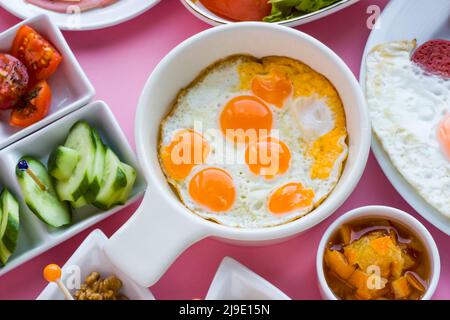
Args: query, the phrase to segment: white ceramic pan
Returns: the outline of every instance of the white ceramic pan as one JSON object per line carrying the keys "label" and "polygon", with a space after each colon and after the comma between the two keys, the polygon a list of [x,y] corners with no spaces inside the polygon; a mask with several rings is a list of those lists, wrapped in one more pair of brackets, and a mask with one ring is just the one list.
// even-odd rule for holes
{"label": "white ceramic pan", "polygon": [[[136,119],[136,139],[140,163],[149,186],[141,206],[134,215],[105,245],[105,251],[115,265],[126,273],[139,284],[149,286],[155,283],[178,255],[195,242],[207,237],[212,236],[239,244],[266,244],[288,238],[314,226],[333,213],[346,199],[359,181],[367,160],[370,143],[370,126],[363,96],[358,83],[349,69],[341,59],[327,47],[308,35],[289,28],[265,23],[249,22],[217,27],[198,34],[179,45],[162,60],[150,77],[144,88],[139,104]],[[159,165],[157,151],[160,122],[167,114],[179,90],[189,84],[205,67],[218,60],[237,53],[245,53],[260,57],[272,55],[286,56],[300,60],[326,76],[336,87],[344,103],[347,116],[347,124],[349,135],[349,156],[340,181],[329,198],[313,212],[298,220],[276,227],[261,229],[240,229],[228,227],[205,220],[188,210],[171,190]]]}

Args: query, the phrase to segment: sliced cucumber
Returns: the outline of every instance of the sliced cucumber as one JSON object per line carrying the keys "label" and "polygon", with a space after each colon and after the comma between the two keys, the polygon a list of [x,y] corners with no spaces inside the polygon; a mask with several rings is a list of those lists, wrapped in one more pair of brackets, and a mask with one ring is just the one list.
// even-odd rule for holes
{"label": "sliced cucumber", "polygon": [[75,170],[67,181],[56,181],[56,190],[60,199],[65,201],[76,202],[77,200],[88,192],[94,171],[94,167],[96,150],[96,143],[90,127],[85,121],[79,121],[71,129],[67,138],[64,146],[79,152],[80,158]]}
{"label": "sliced cucumber", "polygon": [[18,237],[19,229],[19,206],[18,202],[10,192],[6,188],[2,193],[0,197],[0,203],[2,207],[2,228],[0,232],[1,236],[1,240],[12,253],[15,249]]}
{"label": "sliced cucumber", "polygon": [[12,254],[3,243],[3,242],[0,241],[0,266],[4,266],[11,256]]}
{"label": "sliced cucumber", "polygon": [[77,209],[85,206],[89,204],[90,203],[86,200],[85,196],[81,196],[76,202],[70,202],[70,205],[75,209]]}
{"label": "sliced cucumber", "polygon": [[105,164],[103,177],[102,182],[102,186],[93,204],[99,208],[106,210],[110,208],[116,204],[119,198],[126,187],[128,183],[126,174],[123,168],[119,159],[112,150],[108,148],[106,152],[105,159]]}
{"label": "sliced cucumber", "polygon": [[135,169],[129,165],[121,162],[121,166],[127,178],[127,184],[126,186],[121,193],[118,198],[116,204],[122,205],[126,203],[132,190],[136,180],[137,174]]}
{"label": "sliced cucumber", "polygon": [[45,190],[42,190],[35,180],[27,171],[23,171],[16,167],[16,173],[26,203],[30,210],[38,216],[43,221],[49,225],[55,227],[60,227],[71,223],[71,214],[70,209],[67,204],[59,200],[54,189],[51,178],[47,172],[45,167],[40,161],[30,157],[24,157],[20,160],[26,160],[30,169],[43,186],[45,186]]}
{"label": "sliced cucumber", "polygon": [[48,162],[48,166],[49,174],[58,180],[63,181],[67,181],[72,175],[79,161],[80,157],[80,153],[76,150],[62,146],[60,146],[53,151],[49,158]]}
{"label": "sliced cucumber", "polygon": [[17,201],[7,189],[5,189],[0,196],[0,219],[1,223],[0,228],[0,264],[4,266],[16,248],[18,238],[19,230],[19,205]]}
{"label": "sliced cucumber", "polygon": [[94,138],[96,149],[94,165],[93,174],[89,189],[85,196],[87,202],[90,203],[94,201],[96,197],[100,190],[102,182],[105,163],[105,159],[106,149],[104,144],[101,138],[96,129],[92,128],[92,133]]}

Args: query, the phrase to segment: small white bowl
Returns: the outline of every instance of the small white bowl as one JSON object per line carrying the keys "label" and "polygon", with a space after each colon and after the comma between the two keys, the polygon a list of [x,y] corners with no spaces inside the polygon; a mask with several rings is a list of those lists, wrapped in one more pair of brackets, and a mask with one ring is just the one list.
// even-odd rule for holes
{"label": "small white bowl", "polygon": [[406,212],[391,207],[381,206],[366,206],[349,211],[333,222],[326,231],[319,245],[316,260],[316,266],[320,291],[323,299],[328,300],[338,300],[328,285],[325,276],[323,268],[323,259],[325,250],[330,238],[338,229],[341,225],[363,218],[380,218],[389,220],[397,223],[406,228],[422,242],[426,249],[431,268],[430,282],[427,291],[421,300],[430,300],[435,292],[440,276],[440,256],[435,242],[428,230],[416,219]]}
{"label": "small white bowl", "polygon": [[55,74],[48,80],[50,86],[52,90],[52,103],[49,113],[45,118],[34,124],[25,128],[17,128],[9,125],[9,111],[0,111],[0,150],[30,134],[40,129],[70,113],[86,105],[95,96],[95,90],[80,66],[62,34],[47,15],[42,14],[26,20],[5,31],[0,34],[0,52],[9,52],[16,34],[19,28],[24,25],[30,26],[51,42],[57,49],[62,54],[63,60]]}
{"label": "small white bowl", "polygon": [[[346,8],[351,5],[359,1],[360,0],[342,0],[322,9],[315,12],[310,13],[294,18],[274,23],[276,24],[293,27],[308,23],[327,16],[331,14],[339,11]],[[183,5],[194,15],[201,20],[213,26],[225,24],[235,23],[235,21],[229,20],[219,16],[215,14],[203,6],[199,1],[185,0],[180,0]]]}
{"label": "small white bowl", "polygon": [[211,284],[205,300],[291,300],[289,297],[276,287],[260,276],[230,257],[225,257],[222,261]]}
{"label": "small white bowl", "polygon": [[137,171],[137,179],[130,197],[125,206],[135,201],[141,196],[146,186],[134,154],[118,124],[108,106],[103,102],[93,102],[63,118],[0,151],[0,189],[7,188],[13,193],[20,203],[20,228],[18,244],[16,250],[6,265],[0,269],[0,276],[36,256],[66,240],[96,223],[121,210],[124,206],[117,206],[105,211],[99,209],[92,206],[87,206],[73,211],[73,223],[67,227],[59,228],[53,228],[46,225],[31,212],[26,205],[15,172],[17,162],[22,156],[27,155],[35,157],[46,163],[50,153],[58,146],[63,144],[72,125],[79,120],[86,120],[89,124],[97,129],[103,140],[119,157],[123,161],[133,166]]}
{"label": "small white bowl", "polygon": [[[100,273],[103,278],[111,275],[115,275],[122,281],[123,285],[121,292],[131,300],[154,300],[154,297],[148,288],[139,286],[133,282],[113,266],[106,257],[103,252],[103,246],[107,239],[104,233],[100,230],[96,229],[86,238],[62,268],[62,281],[68,288],[73,282],[73,278],[76,277],[83,283],[86,276],[95,271]],[[53,283],[49,283],[37,298],[37,300],[64,300],[64,296],[60,291],[57,285]],[[72,295],[76,289],[72,289],[71,291]]]}

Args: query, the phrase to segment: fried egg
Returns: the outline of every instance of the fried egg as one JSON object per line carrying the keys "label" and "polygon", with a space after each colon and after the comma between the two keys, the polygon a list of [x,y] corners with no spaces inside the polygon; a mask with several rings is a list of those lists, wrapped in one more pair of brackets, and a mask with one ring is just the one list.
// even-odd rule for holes
{"label": "fried egg", "polygon": [[344,109],[338,93],[329,80],[301,62],[286,57],[268,57],[261,59],[243,55],[228,57],[212,65],[205,70],[187,87],[180,92],[169,114],[161,124],[159,155],[161,166],[169,182],[185,206],[203,218],[228,226],[243,228],[261,228],[280,225],[299,218],[309,213],[329,195],[339,180],[347,154],[347,135]]}
{"label": "fried egg", "polygon": [[396,168],[415,190],[431,205],[443,214],[450,218],[450,80],[427,73],[409,59],[416,46],[416,41],[400,41],[380,45],[373,49],[367,58],[366,96],[371,115],[374,132]]}

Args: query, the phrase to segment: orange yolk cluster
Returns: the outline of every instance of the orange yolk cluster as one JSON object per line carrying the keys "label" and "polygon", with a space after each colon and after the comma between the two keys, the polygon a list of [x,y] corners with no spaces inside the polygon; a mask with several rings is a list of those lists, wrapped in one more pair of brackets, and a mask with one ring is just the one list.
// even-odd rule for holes
{"label": "orange yolk cluster", "polygon": [[[304,64],[279,57],[277,58],[267,58],[261,63],[252,61],[244,63],[238,68],[241,81],[239,90],[252,93],[235,97],[227,102],[219,115],[219,125],[222,133],[227,140],[245,148],[245,162],[250,172],[266,179],[273,179],[288,172],[291,162],[291,152],[285,143],[271,136],[274,123],[273,108],[281,109],[289,98],[306,97],[316,94],[327,99],[329,105],[336,117],[336,129],[317,140],[306,152],[314,159],[311,170],[311,178],[327,179],[336,159],[344,150],[339,142],[345,135],[345,117],[338,93],[327,79]],[[192,201],[212,212],[219,213],[229,211],[233,206],[237,197],[237,190],[230,172],[220,168],[208,167],[195,172],[188,183],[188,192]],[[192,130],[181,130],[172,140],[170,144],[161,149],[161,160],[167,175],[174,180],[184,180],[189,176],[196,165],[204,164],[210,152],[210,147],[202,135]],[[312,207],[315,195],[314,190],[306,187],[298,182],[289,182],[274,190],[267,196],[267,208],[273,215],[281,215]],[[450,118],[440,126],[439,138],[450,159]]]}
{"label": "orange yolk cluster", "polygon": [[232,207],[236,197],[236,191],[234,186],[232,177],[224,170],[217,168],[207,168],[200,171],[194,175],[189,184],[189,193],[192,199],[197,203],[205,207],[214,212],[223,212],[228,210]]}
{"label": "orange yolk cluster", "polygon": [[314,195],[314,191],[311,189],[305,189],[301,183],[288,183],[273,192],[270,197],[268,203],[268,207],[270,211],[274,214],[283,214],[291,212],[295,210],[306,208],[312,205]]}
{"label": "orange yolk cluster", "polygon": [[263,176],[267,179],[271,179],[278,175],[285,173],[288,169],[290,164],[291,156],[290,152],[287,146],[281,141],[272,137],[264,137],[256,141],[249,144],[246,150],[245,159],[247,165],[250,171],[257,175]]}
{"label": "orange yolk cluster", "polygon": [[242,142],[248,141],[258,136],[262,133],[269,134],[272,127],[273,117],[270,108],[258,98],[251,96],[239,96],[230,100],[226,105],[220,115],[220,123],[221,129],[224,135],[232,140]]}
{"label": "orange yolk cluster", "polygon": [[162,148],[161,153],[161,159],[165,170],[169,177],[176,180],[182,180],[186,178],[194,167],[205,162],[210,150],[209,145],[202,135],[192,130],[182,130],[176,134],[169,145]]}
{"label": "orange yolk cluster", "polygon": [[450,115],[448,115],[441,123],[439,128],[438,137],[443,150],[450,162]]}
{"label": "orange yolk cluster", "polygon": [[254,94],[268,103],[272,104],[279,108],[282,108],[286,99],[290,96],[293,90],[291,81],[284,75],[279,72],[275,71],[267,75],[258,75],[254,77],[251,86],[252,90]]}

